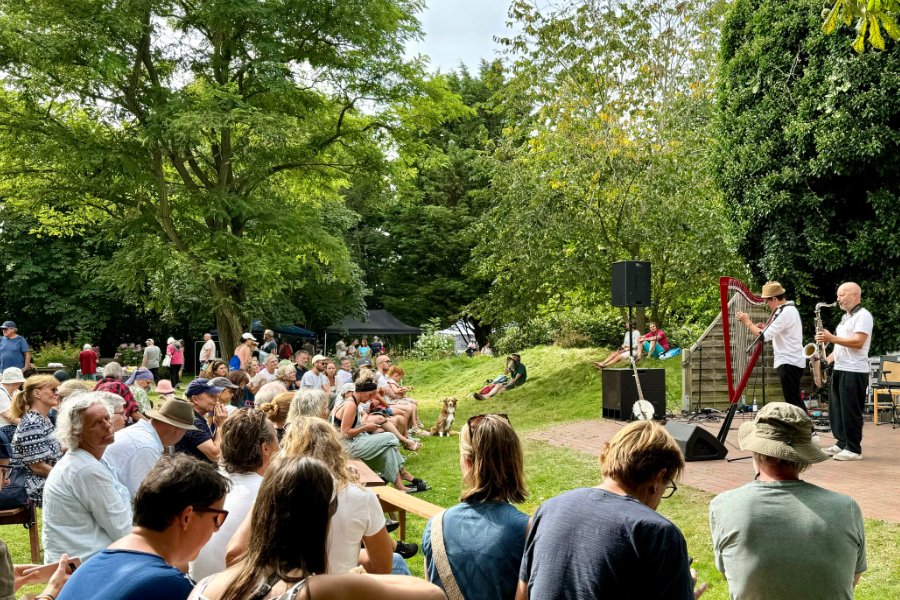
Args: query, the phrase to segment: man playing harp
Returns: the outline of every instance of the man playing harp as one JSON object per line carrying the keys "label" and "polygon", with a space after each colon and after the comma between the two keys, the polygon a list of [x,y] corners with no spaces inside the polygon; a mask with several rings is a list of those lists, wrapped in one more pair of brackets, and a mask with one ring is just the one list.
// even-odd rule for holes
{"label": "man playing harp", "polygon": [[[781,312],[764,331],[764,340],[773,342],[774,364],[780,379],[783,395],[786,402],[807,411],[800,395],[800,382],[806,362],[803,351],[802,334],[802,322],[798,311],[792,304],[786,306],[785,291],[779,282],[769,282],[764,285],[761,295],[772,312],[783,306]],[[752,324],[749,314],[737,311],[736,318],[749,329],[754,336],[758,336],[763,329],[760,325]]]}

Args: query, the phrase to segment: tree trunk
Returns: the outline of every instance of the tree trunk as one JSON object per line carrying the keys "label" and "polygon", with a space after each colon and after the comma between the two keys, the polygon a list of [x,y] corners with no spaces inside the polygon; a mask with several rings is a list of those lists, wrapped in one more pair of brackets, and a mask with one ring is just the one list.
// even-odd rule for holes
{"label": "tree trunk", "polygon": [[475,337],[479,347],[483,347],[488,341],[488,337],[492,331],[492,326],[470,318],[469,321],[474,331]]}
{"label": "tree trunk", "polygon": [[236,349],[242,341],[242,325],[240,315],[234,306],[229,302],[225,302],[219,304],[215,311],[216,321],[222,359],[227,362],[232,358]]}

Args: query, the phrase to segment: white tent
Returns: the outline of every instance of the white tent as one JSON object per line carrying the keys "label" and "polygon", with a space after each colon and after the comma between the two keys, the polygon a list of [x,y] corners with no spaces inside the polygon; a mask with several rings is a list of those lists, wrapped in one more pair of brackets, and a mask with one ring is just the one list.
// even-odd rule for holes
{"label": "white tent", "polygon": [[453,338],[455,343],[455,352],[464,354],[470,341],[475,341],[475,336],[474,331],[470,324],[461,320],[455,324],[446,329],[436,332],[440,335],[448,336]]}

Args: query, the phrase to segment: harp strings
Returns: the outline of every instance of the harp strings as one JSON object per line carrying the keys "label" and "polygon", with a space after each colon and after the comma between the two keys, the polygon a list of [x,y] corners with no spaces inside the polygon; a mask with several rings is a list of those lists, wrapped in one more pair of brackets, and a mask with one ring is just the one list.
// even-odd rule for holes
{"label": "harp strings", "polygon": [[728,366],[731,370],[733,386],[737,389],[740,382],[749,369],[752,352],[751,346],[756,338],[749,329],[737,320],[736,314],[741,311],[749,314],[751,322],[755,324],[764,323],[770,318],[765,304],[756,304],[743,294],[739,289],[730,288],[728,305],[729,343],[732,363]]}

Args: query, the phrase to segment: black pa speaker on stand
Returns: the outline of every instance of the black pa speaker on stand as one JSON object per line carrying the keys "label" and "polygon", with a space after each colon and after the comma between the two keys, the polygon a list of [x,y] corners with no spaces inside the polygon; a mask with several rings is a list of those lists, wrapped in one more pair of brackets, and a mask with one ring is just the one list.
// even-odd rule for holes
{"label": "black pa speaker on stand", "polygon": [[611,277],[612,283],[611,304],[615,307],[649,307],[651,303],[651,263],[647,261],[622,261],[611,264]]}
{"label": "black pa speaker on stand", "polygon": [[728,452],[727,447],[723,444],[710,432],[700,426],[672,421],[668,421],[665,427],[675,440],[682,452],[687,462],[709,460],[720,460],[725,458]]}

